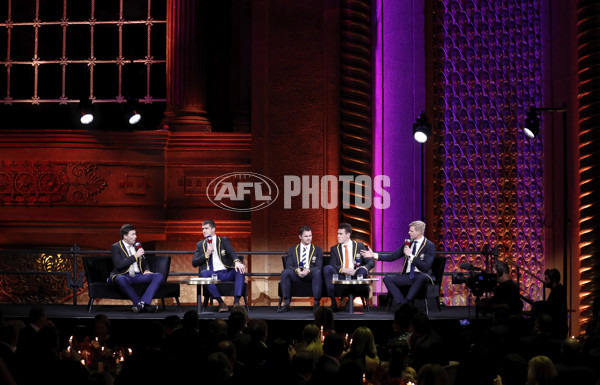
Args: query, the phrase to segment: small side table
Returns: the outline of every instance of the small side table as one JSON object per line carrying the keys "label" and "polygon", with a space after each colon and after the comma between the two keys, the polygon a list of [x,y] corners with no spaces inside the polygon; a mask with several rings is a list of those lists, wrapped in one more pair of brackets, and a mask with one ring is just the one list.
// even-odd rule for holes
{"label": "small side table", "polygon": [[202,300],[202,291],[200,286],[204,285],[213,284],[217,284],[221,282],[220,280],[209,277],[203,278],[205,277],[194,277],[186,280],[178,281],[182,284],[193,285],[197,285],[197,310],[198,314],[203,313]]}
{"label": "small side table", "polygon": [[[365,285],[365,284],[369,285],[380,280],[377,278],[366,278],[361,280],[357,279],[339,279],[329,281],[333,284],[338,285]],[[349,313],[354,313],[354,295],[352,290],[350,290],[348,295],[349,309]]]}

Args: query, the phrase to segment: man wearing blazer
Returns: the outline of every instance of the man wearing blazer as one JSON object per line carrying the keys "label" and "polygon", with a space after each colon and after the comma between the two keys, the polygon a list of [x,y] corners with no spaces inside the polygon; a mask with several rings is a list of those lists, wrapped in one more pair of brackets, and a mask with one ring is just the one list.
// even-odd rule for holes
{"label": "man wearing blazer", "polygon": [[330,257],[329,264],[323,268],[323,273],[328,295],[332,300],[331,309],[335,313],[338,309],[335,297],[335,285],[331,283],[333,274],[338,274],[341,276],[350,276],[353,278],[360,274],[366,279],[369,272],[374,266],[374,259],[364,259],[360,252],[365,249],[365,245],[361,242],[355,241],[351,239],[352,227],[349,223],[340,223],[338,227],[337,238],[338,244],[330,248]]}
{"label": "man wearing blazer", "polygon": [[[434,243],[424,237],[425,223],[421,221],[414,221],[409,224],[409,230],[410,244],[404,246],[389,254],[384,254],[374,253],[369,247],[361,254],[366,258],[384,261],[394,261],[400,258],[404,257],[404,263],[401,275],[388,275],[384,277],[383,281],[389,293],[392,295],[396,309],[404,304],[413,302],[417,294],[423,287],[427,281],[434,283],[435,279],[431,270],[436,251]],[[402,290],[406,288],[409,288],[405,297]]]}
{"label": "man wearing blazer", "polygon": [[[205,239],[197,243],[195,253],[192,261],[192,265],[199,268],[199,276],[206,278],[216,274],[219,281],[234,281],[234,306],[239,305],[239,301],[241,296],[245,279],[244,273],[246,268],[242,257],[238,257],[229,240],[227,237],[218,237],[216,234],[216,225],[214,221],[209,219],[203,222],[202,229]],[[218,312],[227,312],[228,308],[222,299],[217,287],[215,284],[209,284],[208,289],[212,297],[219,302]]]}
{"label": "man wearing blazer", "polygon": [[314,301],[313,307],[315,311],[320,305],[322,286],[322,275],[323,253],[321,248],[312,244],[312,231],[309,226],[305,225],[299,228],[300,243],[289,248],[286,259],[286,267],[281,274],[281,288],[284,301],[284,305],[277,312],[290,312],[291,290],[292,282],[311,282]]}
{"label": "man wearing blazer", "polygon": [[[164,279],[160,273],[154,273],[150,271],[149,264],[144,254],[144,250],[139,242],[136,242],[137,234],[133,225],[126,224],[122,226],[120,231],[122,239],[111,246],[111,253],[114,269],[110,274],[110,279],[118,285],[121,291],[127,295],[132,300],[133,304],[132,310],[136,313],[145,312],[156,312],[159,306],[151,305],[151,303],[155,293],[161,285]],[[147,285],[145,292],[140,298],[132,286],[140,284]]]}

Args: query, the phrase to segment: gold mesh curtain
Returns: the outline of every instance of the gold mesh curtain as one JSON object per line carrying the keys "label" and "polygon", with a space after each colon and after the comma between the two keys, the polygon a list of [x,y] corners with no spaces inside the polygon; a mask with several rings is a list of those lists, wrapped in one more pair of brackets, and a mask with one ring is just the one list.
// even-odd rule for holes
{"label": "gold mesh curtain", "polygon": [[[436,77],[434,84],[436,121],[441,122],[435,137],[434,178],[434,216],[439,251],[482,250],[485,244],[492,248],[498,246],[500,259],[507,259],[541,277],[544,265],[543,140],[541,135],[534,140],[526,139],[520,128],[529,106],[542,106],[541,73],[541,25],[540,2],[535,0],[519,1],[514,0],[474,1],[439,0],[435,2],[434,19],[434,61]],[[464,285],[453,285],[447,277],[443,284],[446,301],[454,305],[465,305],[469,294]],[[459,272],[461,262],[472,262],[480,268],[487,261],[481,256],[455,255],[446,267],[446,271]],[[542,299],[542,286],[528,277],[522,277],[521,293],[534,300]],[[511,275],[516,279],[514,267]]]}
{"label": "gold mesh curtain", "polygon": [[82,0],[6,0],[4,9],[0,9],[0,79],[0,105],[26,104],[31,105],[65,105],[79,103],[81,99],[88,99],[96,104],[122,104],[131,99],[147,104],[165,101],[165,78],[166,0],[120,0],[110,1]]}

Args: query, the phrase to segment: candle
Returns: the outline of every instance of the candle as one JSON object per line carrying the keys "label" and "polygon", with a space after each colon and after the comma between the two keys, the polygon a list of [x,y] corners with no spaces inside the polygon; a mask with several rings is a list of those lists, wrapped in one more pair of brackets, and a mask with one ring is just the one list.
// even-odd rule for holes
{"label": "candle", "polygon": [[83,366],[85,366],[85,360],[84,359],[80,359],[82,360],[80,361]]}
{"label": "candle", "polygon": [[128,348],[128,355],[130,355],[131,357],[132,353],[132,349],[130,348]]}
{"label": "candle", "polygon": [[67,349],[67,353],[69,353],[70,355],[71,351],[71,346],[68,346]]}
{"label": "candle", "polygon": [[71,335],[69,339],[69,345],[72,346],[73,336]]}

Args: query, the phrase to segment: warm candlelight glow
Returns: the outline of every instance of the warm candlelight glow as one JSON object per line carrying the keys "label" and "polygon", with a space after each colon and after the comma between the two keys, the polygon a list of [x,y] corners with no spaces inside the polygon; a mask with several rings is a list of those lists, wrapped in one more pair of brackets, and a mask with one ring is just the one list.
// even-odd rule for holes
{"label": "warm candlelight glow", "polygon": [[84,359],[80,359],[82,360],[80,361],[82,365],[86,366],[85,365],[85,360]]}
{"label": "warm candlelight glow", "polygon": [[130,348],[128,348],[128,355],[132,355],[132,349]]}

